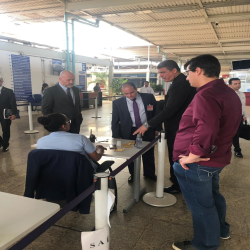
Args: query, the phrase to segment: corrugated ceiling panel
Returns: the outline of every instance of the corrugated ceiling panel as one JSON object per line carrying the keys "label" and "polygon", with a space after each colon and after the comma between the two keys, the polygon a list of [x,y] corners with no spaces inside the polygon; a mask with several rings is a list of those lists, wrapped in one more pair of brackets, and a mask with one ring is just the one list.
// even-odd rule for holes
{"label": "corrugated ceiling panel", "polygon": [[224,28],[237,27],[250,26],[250,21],[235,21],[233,22],[220,22],[218,26],[214,25],[215,28]]}
{"label": "corrugated ceiling panel", "polygon": [[134,15],[124,16],[120,16],[122,17],[118,16],[114,17],[115,16],[109,17],[105,17],[105,20],[119,24],[119,23],[128,22],[132,22],[149,21],[154,21],[150,16],[146,15],[138,15],[132,14]]}
{"label": "corrugated ceiling panel", "polygon": [[228,33],[218,34],[219,39],[230,38],[235,38],[240,37],[238,38],[250,37],[250,31],[246,32],[240,32]]}
{"label": "corrugated ceiling panel", "polygon": [[223,7],[207,9],[207,14],[210,15],[218,15],[227,14],[242,13],[249,12],[250,10],[250,2],[249,5],[233,6],[227,7]]}
{"label": "corrugated ceiling panel", "polygon": [[248,42],[234,43],[223,43],[223,47],[226,46],[230,46],[228,47],[233,46],[245,46],[245,45],[249,46],[250,45],[250,41]]}
{"label": "corrugated ceiling panel", "polygon": [[172,36],[184,36],[182,37],[189,36],[196,36],[201,35],[206,36],[210,36],[214,34],[212,30],[212,29],[208,30],[198,30],[200,31],[195,30],[177,31],[171,31],[163,32],[165,31],[159,32],[153,31],[149,32],[141,31],[137,32],[137,34],[142,35],[155,36],[159,35]]}
{"label": "corrugated ceiling panel", "polygon": [[204,17],[201,11],[199,10],[188,10],[179,12],[181,11],[159,13],[150,13],[149,15],[153,17],[153,18],[158,20],[159,19],[170,19],[177,18],[194,17]]}
{"label": "corrugated ceiling panel", "polygon": [[2,6],[0,4],[0,10],[2,11],[4,10],[5,12],[12,11],[17,11],[34,9],[43,8],[47,8],[51,7],[60,6],[63,4],[61,3],[56,1],[50,0],[43,0],[45,1],[29,2],[22,2],[18,3],[18,1],[12,1],[10,4]]}
{"label": "corrugated ceiling panel", "polygon": [[134,32],[160,32],[165,31],[163,32],[180,31],[193,31],[193,32],[201,30],[208,31],[208,32],[211,31],[211,28],[209,24],[200,25],[192,25],[174,26],[168,26],[170,25],[164,26],[160,25],[158,26],[154,25],[156,26],[138,27],[131,27],[130,30]]}
{"label": "corrugated ceiling panel", "polygon": [[177,1],[162,3],[152,3],[136,5],[132,5],[126,6],[127,5],[121,6],[113,7],[101,9],[95,9],[89,10],[89,13],[94,14],[98,14],[111,13],[127,11],[139,11],[143,9],[151,9],[169,7],[173,7],[183,5],[189,5],[198,6],[195,0],[191,0],[189,1]]}
{"label": "corrugated ceiling panel", "polygon": [[222,28],[218,28],[217,27],[216,32],[220,34],[228,33],[243,32],[249,32],[250,30],[250,26],[246,26],[242,27],[238,27]]}

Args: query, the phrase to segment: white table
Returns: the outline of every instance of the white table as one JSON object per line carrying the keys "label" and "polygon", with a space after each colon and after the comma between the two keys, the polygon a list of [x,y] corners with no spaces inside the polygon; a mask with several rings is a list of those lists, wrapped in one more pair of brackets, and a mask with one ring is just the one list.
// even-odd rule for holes
{"label": "white table", "polygon": [[[116,152],[113,150],[109,149],[109,144],[116,144],[117,141],[121,141],[122,145],[127,143],[132,141],[133,140],[116,139],[112,138],[108,138],[108,142],[102,142],[103,138],[98,137],[98,141],[102,141],[100,142],[96,142],[95,145],[102,145],[108,149],[104,151],[104,156],[107,156],[116,158],[129,159],[142,149],[142,148],[139,149],[134,146],[131,147],[133,148],[125,148],[125,151],[121,152]],[[131,207],[137,202],[139,201],[140,197],[141,197],[145,194],[146,190],[145,186],[141,191],[140,188],[140,178],[141,160],[141,156],[139,156],[134,162],[134,170],[133,191],[133,199],[123,210],[123,212],[128,212]],[[149,144],[149,142],[143,141],[142,143],[142,147],[144,147]],[[122,146],[120,147],[123,148]]]}
{"label": "white table", "polygon": [[9,247],[18,241],[36,228],[48,219],[53,215],[60,210],[60,206],[57,204],[47,202],[33,199],[25,197],[2,192],[0,192],[0,250],[5,249]]}

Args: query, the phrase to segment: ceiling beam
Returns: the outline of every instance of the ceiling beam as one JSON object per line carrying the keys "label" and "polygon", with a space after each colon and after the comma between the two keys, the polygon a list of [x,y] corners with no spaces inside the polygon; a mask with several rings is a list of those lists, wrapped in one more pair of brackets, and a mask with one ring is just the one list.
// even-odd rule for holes
{"label": "ceiling beam", "polygon": [[125,0],[127,1],[121,0],[104,0],[106,1],[100,0],[91,0],[93,1],[75,2],[70,2],[66,3],[66,6],[67,10],[72,11],[86,10],[93,9],[97,9],[113,7],[124,6],[128,6],[141,4],[158,3],[169,2],[173,2],[173,0]]}
{"label": "ceiling beam", "polygon": [[[166,49],[166,52],[171,53],[192,53],[203,52],[201,53],[208,52],[221,52],[221,48],[220,47],[206,48],[202,48],[196,47],[198,48],[188,48],[170,49]],[[223,49],[225,52],[230,51],[248,51],[250,50],[250,46],[232,46],[228,47],[223,47]]]}
{"label": "ceiling beam", "polygon": [[210,16],[204,20],[206,21],[204,22],[213,22],[228,21],[239,20],[243,20],[247,19],[246,20],[250,19],[250,13],[240,13],[236,14],[230,14],[218,15],[214,15]]}
{"label": "ceiling beam", "polygon": [[230,39],[219,39],[220,42],[223,43],[239,42],[245,42],[246,40],[246,42],[250,41],[250,37],[245,38],[245,37],[242,38],[240,37],[236,38]]}
{"label": "ceiling beam", "polygon": [[[220,60],[222,60],[226,58],[228,60],[235,60],[248,59],[250,58],[250,54],[239,54],[229,55],[225,54],[227,55],[215,55],[216,58]],[[190,55],[191,56],[181,56],[180,55],[181,59],[186,60],[188,60],[194,57],[195,56]],[[196,56],[198,55],[194,55]]]}

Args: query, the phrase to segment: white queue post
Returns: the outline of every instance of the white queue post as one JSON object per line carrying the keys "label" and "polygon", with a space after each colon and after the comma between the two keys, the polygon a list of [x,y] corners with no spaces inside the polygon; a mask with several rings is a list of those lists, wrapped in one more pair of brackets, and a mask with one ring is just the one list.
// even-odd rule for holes
{"label": "white queue post", "polygon": [[94,118],[100,118],[102,117],[98,116],[98,110],[97,97],[95,99],[95,117],[91,117]]}
{"label": "white queue post", "polygon": [[174,205],[177,201],[176,197],[170,194],[166,193],[164,193],[164,184],[165,164],[165,154],[166,148],[165,131],[162,131],[160,140],[158,140],[158,160],[157,175],[156,192],[152,192],[148,193],[143,196],[143,200],[146,204],[158,207],[164,207]]}
{"label": "white queue post", "polygon": [[26,134],[32,134],[39,133],[39,132],[38,130],[34,130],[33,128],[33,124],[32,111],[31,103],[29,103],[28,108],[29,125],[29,130],[23,132]]}
{"label": "white queue post", "polygon": [[99,181],[101,183],[98,183],[100,190],[97,189],[95,192],[95,230],[97,230],[105,228],[109,228],[108,221],[109,212],[108,211],[108,181],[109,173],[104,172],[102,173],[96,173],[95,176],[95,181]]}

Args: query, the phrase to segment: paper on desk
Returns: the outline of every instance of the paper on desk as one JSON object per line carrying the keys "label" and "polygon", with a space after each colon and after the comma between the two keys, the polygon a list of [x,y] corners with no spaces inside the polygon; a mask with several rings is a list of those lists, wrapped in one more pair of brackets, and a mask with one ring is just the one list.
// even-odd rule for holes
{"label": "paper on desk", "polygon": [[109,218],[110,216],[110,212],[112,211],[110,211],[113,204],[115,200],[115,196],[109,189],[108,192],[108,211],[107,209],[108,213],[108,223],[109,227],[111,227],[110,224]]}

